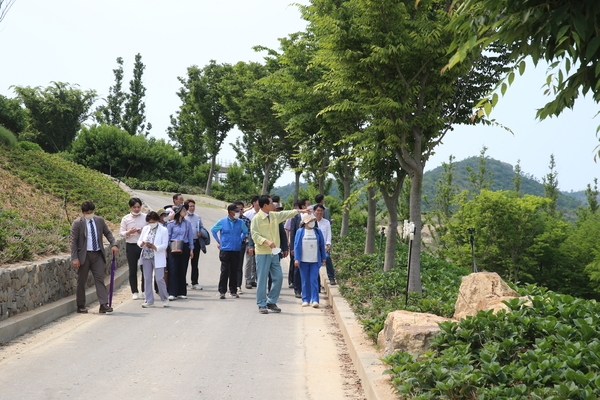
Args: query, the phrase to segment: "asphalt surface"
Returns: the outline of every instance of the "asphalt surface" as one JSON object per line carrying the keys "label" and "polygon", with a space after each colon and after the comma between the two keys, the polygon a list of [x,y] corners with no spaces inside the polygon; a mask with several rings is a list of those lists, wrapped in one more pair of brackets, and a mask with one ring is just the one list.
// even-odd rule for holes
{"label": "asphalt surface", "polygon": [[[36,345],[26,346],[4,356],[0,363],[0,399],[88,399],[92,398],[205,399],[344,399],[343,378],[327,315],[323,309],[302,308],[287,285],[287,264],[283,263],[284,287],[278,304],[283,313],[263,315],[258,313],[254,290],[245,290],[239,299],[229,298],[221,301],[217,295],[219,272],[218,251],[213,241],[206,254],[200,256],[200,283],[205,290],[188,290],[188,299],[172,301],[169,308],[160,308],[160,301],[156,300],[157,307],[146,309],[140,307],[143,301],[127,300],[116,306],[113,314],[100,315],[90,308],[90,314],[74,314]],[[197,207],[208,229],[219,219],[227,215],[223,205],[203,206],[198,198]],[[170,198],[159,194],[137,193],[154,210],[170,203]]]}

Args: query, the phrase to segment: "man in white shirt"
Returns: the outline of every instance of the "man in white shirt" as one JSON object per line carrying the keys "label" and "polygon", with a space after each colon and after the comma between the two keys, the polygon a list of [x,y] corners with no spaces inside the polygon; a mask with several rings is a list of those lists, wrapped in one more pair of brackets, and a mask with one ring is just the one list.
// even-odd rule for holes
{"label": "man in white shirt", "polygon": [[[129,270],[129,281],[132,294],[132,299],[136,300],[140,299],[137,281],[138,262],[142,249],[138,246],[137,242],[143,227],[146,226],[146,214],[141,212],[142,202],[139,198],[131,198],[129,201],[130,213],[123,217],[120,224],[120,235],[126,239],[126,252]],[[144,281],[143,270],[141,270],[141,288],[144,289]]]}
{"label": "man in white shirt", "polygon": [[326,262],[326,267],[328,278],[330,282],[330,285],[336,285],[335,277],[335,273],[331,259],[330,255],[331,243],[331,239],[332,235],[330,222],[324,218],[325,208],[321,203],[315,204],[313,212],[317,220],[317,225],[323,234],[325,242],[325,247],[327,255]]}

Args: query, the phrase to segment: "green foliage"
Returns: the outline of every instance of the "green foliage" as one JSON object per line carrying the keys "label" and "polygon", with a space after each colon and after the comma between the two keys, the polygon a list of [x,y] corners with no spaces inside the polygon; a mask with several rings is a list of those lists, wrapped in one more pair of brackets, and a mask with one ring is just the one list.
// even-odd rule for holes
{"label": "green foliage", "polygon": [[[151,123],[146,123],[145,106],[144,100],[146,89],[142,81],[143,72],[145,68],[140,52],[135,57],[133,76],[129,84],[129,93],[125,94],[124,110],[121,122],[122,128],[131,135],[141,134],[147,137],[152,127]],[[115,86],[115,96],[114,103],[122,100],[121,94],[117,92]],[[116,72],[116,84],[121,85]]]}
{"label": "green foliage", "polygon": [[18,136],[21,132],[25,130],[27,126],[27,115],[25,109],[22,107],[19,99],[10,99],[0,94],[0,126],[2,126],[9,130]]}
{"label": "green foliage", "polygon": [[375,254],[364,255],[365,232],[363,228],[351,227],[347,236],[340,238],[334,238],[335,244],[332,248],[332,254],[336,267],[336,278],[340,284],[340,292],[346,299],[361,322],[368,336],[375,341],[389,312],[402,309],[417,312],[432,313],[450,318],[454,313],[454,308],[462,276],[468,274],[468,269],[459,267],[422,253],[422,269],[423,295],[411,293],[407,306],[405,303],[407,272],[406,268],[408,253],[407,247],[403,245],[397,247],[396,266],[387,272],[383,271],[382,245]]}
{"label": "green foliage", "polygon": [[242,199],[250,199],[258,190],[257,186],[250,176],[244,173],[244,170],[236,163],[234,163],[228,167],[227,176],[220,185],[213,184],[213,195],[218,199],[230,202]]}
{"label": "green foliage", "polygon": [[13,147],[17,145],[17,140],[14,134],[9,130],[1,125],[0,126],[0,146],[11,147]]}
{"label": "green foliage", "polygon": [[[555,97],[537,112],[537,117],[543,119],[549,116],[557,116],[566,108],[572,108],[580,94],[586,94],[591,91],[596,102],[600,101],[600,86],[598,85],[600,73],[600,38],[597,28],[597,17],[600,13],[600,3],[595,0],[571,1],[567,0],[551,1],[520,1],[468,0],[456,2],[455,16],[452,27],[455,33],[451,51],[455,52],[447,65],[451,67],[463,60],[469,60],[472,52],[477,52],[493,43],[497,43],[507,46],[510,57],[514,62],[514,72],[508,75],[508,84],[512,84],[516,70],[522,75],[525,69],[525,59],[530,56],[536,65],[539,61],[545,61],[550,64],[545,93]],[[505,93],[507,84],[503,82],[501,90]],[[497,93],[494,100],[486,99],[495,105],[497,101]]]}
{"label": "green foliage", "polygon": [[401,395],[416,399],[436,399],[441,398],[464,399],[595,399],[600,397],[600,306],[597,302],[549,292],[544,294],[532,296],[530,306],[523,306],[523,301],[516,299],[506,302],[512,311],[501,311],[495,314],[491,311],[480,311],[476,316],[463,319],[459,323],[447,322],[440,324],[441,330],[432,343],[431,349],[418,358],[399,351],[383,360],[391,367],[387,372],[391,374],[393,384]]}
{"label": "green foliage", "polygon": [[145,190],[152,191],[169,192],[171,193],[176,192],[190,194],[200,194],[203,192],[196,186],[192,186],[184,185],[164,179],[161,179],[153,181],[143,181],[136,178],[124,178],[123,181],[129,188],[136,190]]}
{"label": "green foliage", "polygon": [[107,105],[101,105],[96,109],[95,116],[96,121],[100,124],[112,125],[120,127],[122,122],[123,106],[127,96],[122,90],[123,70],[123,57],[119,57],[116,59],[118,66],[113,72],[115,77],[115,84],[109,88],[109,94],[106,100]]}
{"label": "green foliage", "polygon": [[72,144],[71,153],[74,161],[89,168],[118,177],[134,177],[143,180],[155,180],[168,177],[183,182],[185,173],[184,161],[180,154],[169,144],[164,141],[137,135],[132,136],[125,131],[114,126],[104,125],[88,127],[84,127]]}
{"label": "green foliage", "polygon": [[19,141],[18,143],[20,147],[24,150],[29,151],[43,151],[39,144],[33,142],[27,141]]}
{"label": "green foliage", "polygon": [[29,134],[22,137],[22,139],[34,141],[40,145],[45,151],[54,153],[66,150],[70,147],[71,143],[79,131],[83,122],[87,119],[90,109],[96,98],[96,92],[92,90],[83,91],[67,83],[53,82],[53,85],[45,88],[38,87],[34,88],[28,87],[13,87],[18,97],[27,109],[29,128]]}

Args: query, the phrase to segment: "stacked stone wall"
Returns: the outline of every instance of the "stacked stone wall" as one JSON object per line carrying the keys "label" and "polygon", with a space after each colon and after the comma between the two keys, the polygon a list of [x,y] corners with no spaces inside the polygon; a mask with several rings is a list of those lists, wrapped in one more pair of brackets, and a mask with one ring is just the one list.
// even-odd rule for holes
{"label": "stacked stone wall", "polygon": [[[9,266],[0,267],[0,321],[34,309],[69,296],[75,295],[77,283],[77,271],[71,266],[70,255],[63,255],[13,267]],[[120,250],[117,259],[117,267],[127,263],[125,249],[125,240],[121,238],[116,240]],[[112,257],[108,244],[105,250],[107,262],[105,273],[108,277],[110,270]],[[95,286],[91,271],[88,276],[87,287]]]}

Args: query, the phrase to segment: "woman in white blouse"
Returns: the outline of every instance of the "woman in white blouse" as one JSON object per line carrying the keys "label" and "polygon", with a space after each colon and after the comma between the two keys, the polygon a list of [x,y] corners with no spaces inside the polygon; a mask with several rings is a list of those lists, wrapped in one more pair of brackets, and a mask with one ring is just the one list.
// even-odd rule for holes
{"label": "woman in white blouse", "polygon": [[169,307],[169,302],[167,289],[164,277],[164,272],[166,265],[166,259],[167,255],[166,250],[169,243],[167,229],[159,223],[160,216],[153,211],[147,214],[146,219],[147,225],[143,228],[138,241],[138,245],[142,248],[140,259],[142,263],[145,291],[144,289],[145,301],[142,305],[143,308],[154,307],[153,278],[153,270],[156,281],[160,298],[163,303],[163,307]]}

